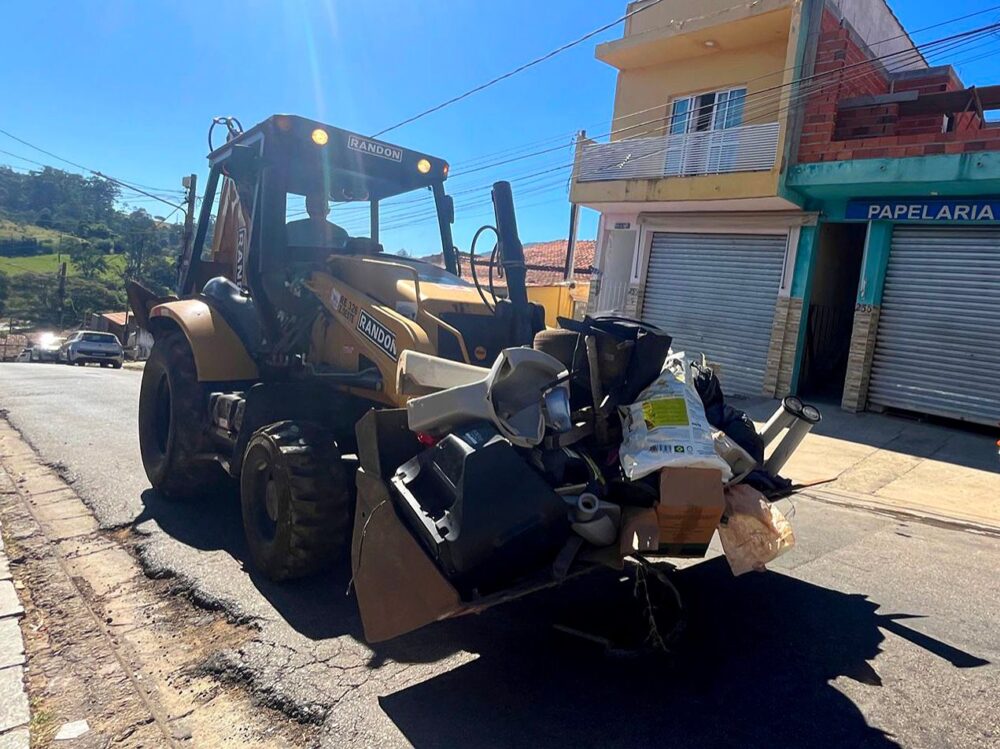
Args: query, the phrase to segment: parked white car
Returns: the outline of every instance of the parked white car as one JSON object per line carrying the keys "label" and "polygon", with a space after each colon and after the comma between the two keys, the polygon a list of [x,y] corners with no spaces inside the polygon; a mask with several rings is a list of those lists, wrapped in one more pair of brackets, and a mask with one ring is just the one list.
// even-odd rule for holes
{"label": "parked white car", "polygon": [[81,330],[71,335],[63,344],[59,352],[59,360],[70,365],[84,365],[88,363],[98,363],[103,367],[110,366],[116,368],[121,368],[124,360],[124,351],[117,337],[113,334],[95,331]]}

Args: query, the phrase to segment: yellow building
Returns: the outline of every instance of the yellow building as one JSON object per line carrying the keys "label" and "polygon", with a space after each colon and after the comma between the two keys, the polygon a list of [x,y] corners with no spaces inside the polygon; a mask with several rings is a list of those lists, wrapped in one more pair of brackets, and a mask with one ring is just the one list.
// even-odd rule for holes
{"label": "yellow building", "polygon": [[782,297],[787,297],[799,228],[816,220],[783,192],[781,176],[794,109],[789,104],[800,53],[803,4],[795,0],[761,0],[739,3],[728,0],[642,0],[628,4],[630,16],[622,38],[597,46],[596,58],[618,70],[612,131],[594,139],[582,138],[577,152],[570,200],[600,212],[595,282],[591,286],[590,310],[619,312],[660,324],[676,339],[675,349],[707,354],[721,365],[728,390],[748,394],[775,393],[777,348],[781,349],[781,331],[772,334]]}

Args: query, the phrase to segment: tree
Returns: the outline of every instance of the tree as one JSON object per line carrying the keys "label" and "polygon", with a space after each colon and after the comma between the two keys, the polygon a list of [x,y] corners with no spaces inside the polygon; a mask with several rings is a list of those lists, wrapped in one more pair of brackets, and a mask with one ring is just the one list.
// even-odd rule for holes
{"label": "tree", "polygon": [[143,273],[140,280],[153,291],[161,295],[174,293],[176,287],[177,275],[176,258],[163,254],[156,254],[147,259]]}
{"label": "tree", "polygon": [[[10,309],[16,309],[20,317],[39,325],[54,325],[60,320],[60,308],[58,290],[59,280],[57,274],[21,273],[10,278],[8,304]],[[66,324],[82,323],[85,313],[124,309],[126,302],[124,292],[116,283],[100,279],[92,280],[71,276],[66,280]]]}
{"label": "tree", "polygon": [[156,233],[156,225],[150,215],[144,209],[139,209],[130,214],[126,219],[120,245],[126,256],[126,263],[124,273],[125,280],[134,280],[142,277],[148,257],[156,253],[157,248]]}
{"label": "tree", "polygon": [[80,242],[70,253],[77,271],[84,279],[94,279],[105,273],[108,267],[107,257],[96,245],[89,242]]}

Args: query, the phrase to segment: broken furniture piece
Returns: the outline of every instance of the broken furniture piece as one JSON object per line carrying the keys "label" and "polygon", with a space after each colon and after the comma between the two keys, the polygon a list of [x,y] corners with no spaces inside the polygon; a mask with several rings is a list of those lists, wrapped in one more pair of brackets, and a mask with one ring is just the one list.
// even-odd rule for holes
{"label": "broken furniture piece", "polygon": [[[567,371],[562,363],[545,353],[527,348],[510,348],[503,350],[490,370],[478,380],[412,399],[407,404],[409,426],[412,431],[436,436],[445,434],[455,427],[483,421],[491,422],[507,440],[519,447],[531,447],[543,442],[547,416],[561,424],[569,423],[569,414],[552,414],[561,402],[568,408],[568,392]],[[442,365],[440,378],[459,377],[465,370],[447,369]],[[566,390],[566,398],[546,397],[551,390]],[[415,358],[423,375],[428,371],[426,358]],[[408,377],[401,363],[399,379]]]}

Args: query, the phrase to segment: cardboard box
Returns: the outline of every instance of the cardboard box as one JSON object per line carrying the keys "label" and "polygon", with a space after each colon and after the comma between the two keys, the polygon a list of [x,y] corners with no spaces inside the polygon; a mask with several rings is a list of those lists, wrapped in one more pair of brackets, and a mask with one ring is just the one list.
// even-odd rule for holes
{"label": "cardboard box", "polygon": [[660,471],[660,500],[656,510],[659,529],[659,554],[676,557],[703,557],[724,512],[725,504],[721,470],[715,469],[688,468],[667,468]]}

